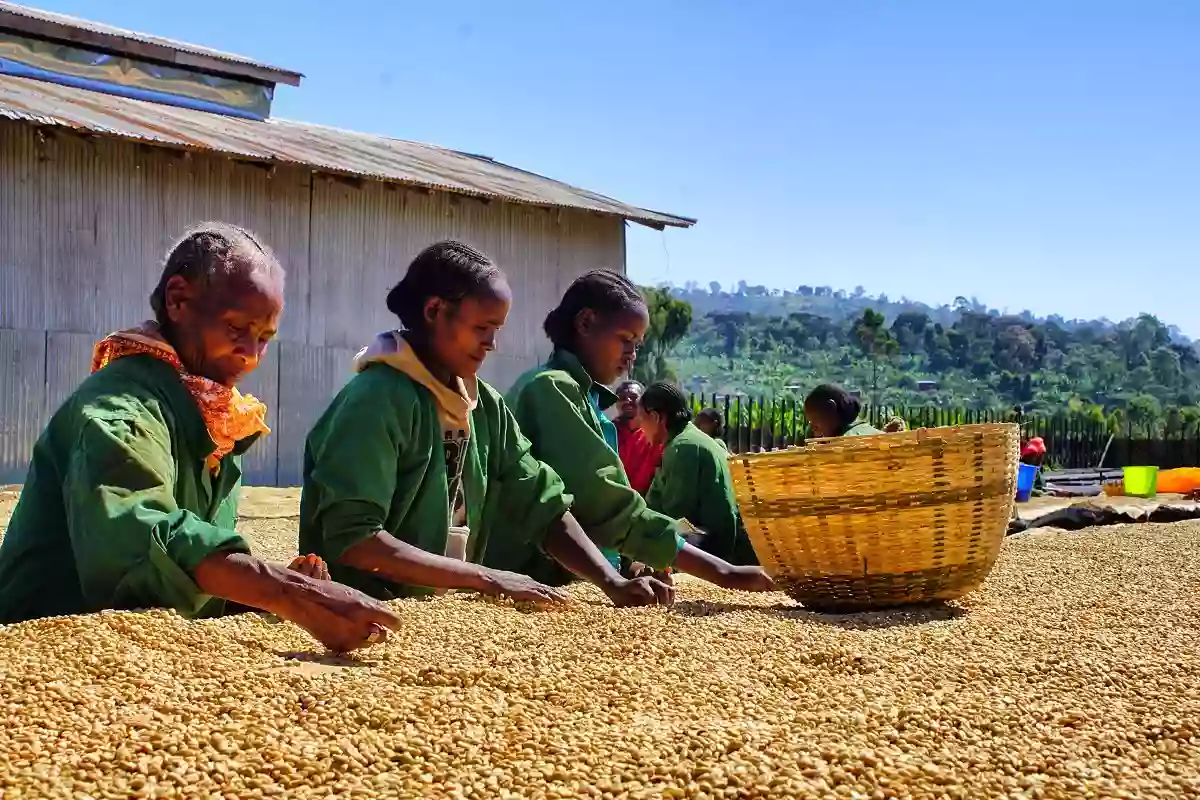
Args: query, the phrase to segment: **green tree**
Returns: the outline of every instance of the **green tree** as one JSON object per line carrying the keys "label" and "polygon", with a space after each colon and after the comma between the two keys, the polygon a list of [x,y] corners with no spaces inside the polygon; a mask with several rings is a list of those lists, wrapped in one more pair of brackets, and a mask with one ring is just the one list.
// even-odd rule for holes
{"label": "green tree", "polygon": [[1151,430],[1163,417],[1162,405],[1154,396],[1146,394],[1139,394],[1129,400],[1127,407],[1127,419],[1130,424],[1139,428],[1144,432]]}
{"label": "green tree", "polygon": [[890,328],[899,345],[902,352],[906,354],[916,354],[921,352],[924,348],[926,334],[930,328],[930,318],[922,312],[908,311],[898,314]]}
{"label": "green tree", "polygon": [[1179,409],[1180,415],[1180,423],[1181,433],[1186,436],[1194,436],[1200,433],[1200,407],[1192,405],[1187,405]]}
{"label": "green tree", "polygon": [[734,356],[740,353],[747,339],[747,331],[753,327],[750,323],[750,315],[742,313],[715,313],[709,316],[719,337],[717,348],[728,360],[731,368],[733,363]]}
{"label": "green tree", "polygon": [[1182,374],[1182,365],[1179,353],[1170,347],[1159,347],[1152,352],[1150,358],[1150,366],[1158,383],[1168,387],[1178,387]]}
{"label": "green tree", "polygon": [[1014,324],[1006,327],[996,335],[992,358],[995,364],[1004,370],[1020,375],[1026,375],[1036,367],[1037,342],[1034,336],[1026,326]]}
{"label": "green tree", "polygon": [[666,289],[655,287],[639,287],[646,300],[649,314],[649,323],[640,355],[634,366],[633,377],[637,380],[647,383],[659,380],[668,380],[676,377],[666,357],[686,336],[692,324],[692,305],[686,301],[676,298]]}
{"label": "green tree", "polygon": [[[1172,431],[1200,424],[1200,351],[1177,330],[1147,315],[1123,322],[1066,320],[1058,315],[1039,320],[1030,312],[1004,316],[972,298],[959,298],[955,306],[934,307],[904,298],[886,305],[829,288],[803,285],[794,292],[757,294],[747,285],[740,296],[724,291],[717,297],[699,287],[674,292],[694,303],[695,319],[687,336],[666,354],[695,392],[802,395],[819,382],[833,381],[865,389],[885,404],[952,409],[994,410],[1022,403],[1041,416],[1064,413],[1090,424],[1138,425],[1157,435],[1169,425]],[[894,351],[883,332],[883,317],[900,351]],[[654,361],[648,353],[643,368],[653,373]]]}
{"label": "green tree", "polygon": [[865,356],[871,359],[872,369],[871,383],[872,387],[872,403],[879,405],[878,378],[880,360],[894,356],[899,350],[899,344],[885,325],[886,321],[884,315],[867,308],[855,323],[852,329],[854,339]]}

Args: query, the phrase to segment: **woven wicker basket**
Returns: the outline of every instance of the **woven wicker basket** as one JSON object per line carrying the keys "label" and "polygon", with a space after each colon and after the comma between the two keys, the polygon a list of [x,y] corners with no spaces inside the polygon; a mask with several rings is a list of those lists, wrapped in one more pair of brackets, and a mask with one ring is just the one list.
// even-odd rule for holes
{"label": "woven wicker basket", "polygon": [[956,598],[977,587],[989,573],[998,555],[1013,510],[1020,430],[1015,424],[989,424],[812,441],[804,447],[766,453],[731,456],[729,464],[745,526],[762,565],[792,597],[813,610],[845,612]]}

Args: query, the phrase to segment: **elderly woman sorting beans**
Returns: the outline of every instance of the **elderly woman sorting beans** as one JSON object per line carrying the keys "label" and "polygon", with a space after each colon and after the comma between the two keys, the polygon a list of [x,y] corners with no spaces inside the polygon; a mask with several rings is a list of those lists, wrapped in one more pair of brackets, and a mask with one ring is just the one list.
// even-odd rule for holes
{"label": "elderly woman sorting beans", "polygon": [[190,617],[216,616],[242,606],[271,612],[302,627],[330,649],[346,651],[382,640],[399,621],[387,607],[355,590],[331,581],[323,561],[311,555],[280,566],[253,557],[246,542],[235,530],[243,453],[268,432],[265,407],[250,395],[240,395],[234,385],[257,366],[277,328],[283,308],[283,270],[265,245],[242,228],[213,222],[191,230],[170,251],[159,283],[150,298],[155,320],[102,339],[95,347],[91,374],[58,409],[34,447],[27,479],[0,550],[0,623],[112,609],[168,607]]}

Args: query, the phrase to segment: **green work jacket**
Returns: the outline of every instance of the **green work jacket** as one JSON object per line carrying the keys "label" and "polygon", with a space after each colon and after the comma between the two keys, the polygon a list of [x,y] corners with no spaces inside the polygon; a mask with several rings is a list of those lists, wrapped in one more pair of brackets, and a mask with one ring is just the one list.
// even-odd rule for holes
{"label": "green work jacket", "polygon": [[[382,599],[428,594],[430,589],[403,585],[336,563],[348,548],[382,531],[439,556],[445,552],[450,512],[442,427],[433,393],[402,372],[382,362],[354,375],[319,419],[307,438],[299,536],[301,551],[320,554],[329,565],[332,578]],[[467,559],[478,564],[488,547],[501,551],[516,549],[524,555],[539,546],[549,525],[567,512],[572,503],[556,473],[530,455],[530,447],[500,394],[486,383],[478,381],[478,403],[471,415],[471,428],[462,476],[469,539]]]}
{"label": "green work jacket", "polygon": [[225,611],[225,601],[204,594],[194,582],[194,568],[215,551],[249,551],[247,543],[235,531],[241,476],[241,456],[257,436],[242,441],[222,462],[216,477],[204,465],[215,447],[193,399],[173,367],[151,356],[135,355],[118,359],[85,380],[56,413],[35,445],[27,478],[0,548],[0,623],[104,610],[168,607],[188,616],[215,616]]}
{"label": "green work jacket", "polygon": [[628,558],[660,570],[672,564],[683,543],[676,520],[650,509],[641,495],[630,486],[618,454],[605,441],[600,423],[587,397],[594,386],[602,398],[601,407],[605,410],[618,400],[610,390],[595,383],[574,355],[557,350],[548,361],[521,376],[506,396],[522,430],[529,438],[534,456],[550,465],[560,476],[574,499],[572,513],[598,547],[616,550]]}
{"label": "green work jacket", "polygon": [[737,504],[728,463],[729,454],[720,444],[689,422],[665,447],[661,465],[646,495],[646,503],[653,509],[672,518],[684,518],[708,534],[701,543],[702,549],[725,560],[737,563],[754,563],[753,551],[748,542]]}
{"label": "green work jacket", "polygon": [[864,436],[881,434],[883,432],[866,422],[856,422],[847,429],[841,436],[851,437],[858,436]]}

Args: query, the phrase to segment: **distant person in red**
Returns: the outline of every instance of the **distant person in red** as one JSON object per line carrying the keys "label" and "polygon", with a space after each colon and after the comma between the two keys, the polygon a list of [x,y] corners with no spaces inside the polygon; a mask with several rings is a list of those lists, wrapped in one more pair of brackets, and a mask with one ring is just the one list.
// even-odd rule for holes
{"label": "distant person in red", "polygon": [[1041,465],[1046,455],[1046,447],[1044,441],[1041,437],[1033,437],[1026,442],[1021,451],[1021,461],[1028,464]]}
{"label": "distant person in red", "polygon": [[[1046,446],[1042,437],[1034,437],[1027,440],[1022,447],[1019,459],[1021,463],[1042,467],[1047,454]],[[1045,492],[1045,483],[1042,469],[1039,469],[1035,478],[1033,496],[1042,496]]]}
{"label": "distant person in red", "polygon": [[662,459],[664,447],[652,444],[637,426],[635,420],[639,401],[645,388],[636,381],[629,380],[619,385],[616,391],[619,401],[619,416],[614,420],[618,434],[618,453],[632,488],[644,496],[649,488]]}

